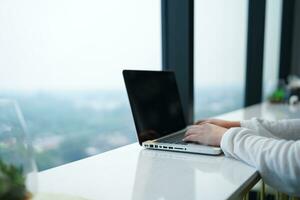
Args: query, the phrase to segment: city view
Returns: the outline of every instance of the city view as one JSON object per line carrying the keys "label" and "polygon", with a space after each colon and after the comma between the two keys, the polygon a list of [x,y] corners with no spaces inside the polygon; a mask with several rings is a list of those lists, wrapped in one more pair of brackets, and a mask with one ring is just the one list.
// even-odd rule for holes
{"label": "city view", "polygon": [[[39,170],[43,170],[107,151],[136,141],[135,129],[126,93],[123,87],[122,69],[162,70],[161,1],[156,0],[148,1],[133,0],[127,1],[118,0],[110,1],[55,1],[46,2],[27,1],[17,4],[12,1],[2,1],[3,19],[0,23],[2,28],[0,35],[0,58],[0,98],[9,98],[18,102],[28,126],[35,153],[36,162]],[[246,39],[246,15],[247,3],[242,1],[226,2],[226,7],[218,2],[210,1],[197,1],[195,7],[195,119],[210,117],[242,107],[243,99],[243,90],[239,83],[244,83]]]}
{"label": "city view", "polygon": [[[32,140],[37,164],[39,171],[43,170],[107,151],[131,143],[136,142],[136,135],[134,124],[125,90],[114,90],[110,91],[100,90],[92,91],[56,91],[16,92],[1,92],[0,97],[14,99],[19,103],[29,130],[30,136]],[[233,87],[224,88],[218,87],[211,87],[209,88],[198,88],[195,94],[195,119],[210,117],[222,113],[237,109],[242,106],[243,98],[242,91]],[[213,90],[218,92],[210,92]]]}

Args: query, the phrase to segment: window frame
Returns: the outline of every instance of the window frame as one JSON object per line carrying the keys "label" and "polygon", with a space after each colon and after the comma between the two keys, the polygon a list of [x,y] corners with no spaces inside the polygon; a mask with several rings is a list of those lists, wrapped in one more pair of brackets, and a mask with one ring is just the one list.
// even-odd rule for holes
{"label": "window frame", "polygon": [[[179,0],[161,0],[162,16],[162,62],[163,70],[171,70],[175,72],[178,84],[186,121],[190,124],[194,119],[194,0],[189,0],[185,1]],[[265,28],[266,4],[266,0],[248,0],[248,22],[247,41],[245,89],[244,104],[245,107],[262,102],[263,82],[263,71]],[[292,55],[294,28],[295,0],[285,1],[283,0],[281,26],[279,69],[278,78],[286,80],[288,76],[292,71]]]}
{"label": "window frame", "polygon": [[180,0],[161,0],[162,16],[162,62],[163,70],[170,70],[175,72],[184,113],[185,119],[187,124],[193,123],[194,119],[194,49],[194,0],[188,0],[184,1]]}
{"label": "window frame", "polygon": [[254,104],[260,103],[262,100],[263,84],[263,71],[264,49],[265,22],[266,8],[266,0],[249,0],[248,5],[248,29],[247,40],[246,71],[245,94],[244,103],[245,107],[250,106]]}
{"label": "window frame", "polygon": [[282,9],[281,34],[280,55],[279,73],[279,77],[277,78],[287,81],[288,76],[292,71],[292,54],[294,30],[295,4],[295,0],[283,0]]}

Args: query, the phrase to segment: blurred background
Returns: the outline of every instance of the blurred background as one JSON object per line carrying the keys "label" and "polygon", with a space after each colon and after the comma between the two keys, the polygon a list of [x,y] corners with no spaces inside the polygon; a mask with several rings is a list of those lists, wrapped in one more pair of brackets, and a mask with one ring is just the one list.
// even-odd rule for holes
{"label": "blurred background", "polygon": [[[38,169],[43,170],[122,146],[136,141],[134,125],[122,77],[122,69],[162,70],[166,69],[164,59],[166,30],[163,21],[176,19],[166,19],[164,0],[55,0],[47,1],[29,0],[25,1],[13,0],[2,0],[0,4],[0,97],[17,100],[27,123],[35,152]],[[260,88],[257,88],[259,101],[265,101],[277,87],[280,79],[287,79],[287,74],[300,74],[299,45],[299,20],[300,2],[295,1],[273,0],[260,1],[266,6],[257,11],[264,15],[255,15],[255,0],[197,0],[192,3],[192,11],[183,12],[194,18],[190,21],[192,42],[191,50],[193,74],[191,80],[193,84],[193,119],[207,118],[244,107],[257,102],[244,103],[252,82],[249,78],[259,76],[261,81]],[[248,44],[254,44],[257,40],[251,40],[250,28],[256,30],[253,24],[262,25],[262,45],[250,48]],[[260,59],[261,65],[253,64],[262,72],[257,75],[251,72],[250,60]],[[261,51],[259,58],[251,59],[251,52]],[[258,23],[252,23],[251,18],[261,21]],[[257,19],[253,15],[261,18]]]}

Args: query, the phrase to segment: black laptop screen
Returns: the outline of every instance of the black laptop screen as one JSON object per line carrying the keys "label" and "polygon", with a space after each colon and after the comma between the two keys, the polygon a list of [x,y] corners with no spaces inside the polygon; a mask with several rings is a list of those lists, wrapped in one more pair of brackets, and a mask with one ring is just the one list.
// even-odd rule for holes
{"label": "black laptop screen", "polygon": [[180,130],[186,127],[179,95],[174,73],[173,72],[151,71],[144,71],[124,70],[123,74],[128,95],[134,119],[138,137],[140,145],[143,141],[155,139]]}

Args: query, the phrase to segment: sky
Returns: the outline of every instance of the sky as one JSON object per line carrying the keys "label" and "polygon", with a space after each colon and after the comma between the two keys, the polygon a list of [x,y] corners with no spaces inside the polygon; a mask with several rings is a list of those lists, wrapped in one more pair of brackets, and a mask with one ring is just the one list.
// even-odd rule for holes
{"label": "sky", "polygon": [[248,4],[248,0],[197,0],[195,2],[195,82],[198,87],[205,85],[235,85],[239,84],[241,88],[244,87],[245,74],[247,37],[247,26]]}
{"label": "sky", "polygon": [[131,68],[142,69],[161,69],[161,49],[160,0],[61,0],[50,0],[46,1],[32,0],[23,1],[13,0],[0,1],[0,89],[38,90],[43,89],[109,89],[123,87],[122,70]]}
{"label": "sky", "polygon": [[[66,89],[118,89],[123,88],[122,69],[137,69],[160,70],[162,66],[161,57],[161,9],[160,0],[47,0],[43,1],[35,0],[22,1],[18,0],[5,0],[0,2],[0,90],[8,90],[13,89],[21,90]],[[195,6],[195,86],[205,86],[244,83],[245,69],[248,0],[196,0]]]}

